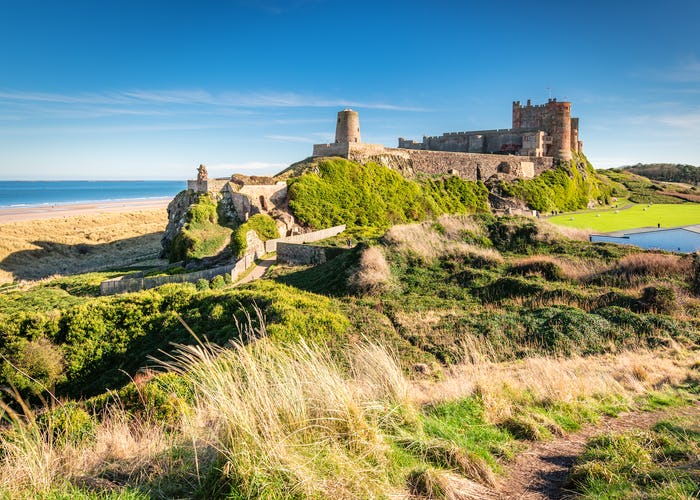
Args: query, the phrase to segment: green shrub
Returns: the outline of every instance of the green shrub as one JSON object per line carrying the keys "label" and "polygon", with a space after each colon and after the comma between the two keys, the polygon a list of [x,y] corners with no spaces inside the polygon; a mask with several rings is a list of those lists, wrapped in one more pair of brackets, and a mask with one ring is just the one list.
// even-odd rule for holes
{"label": "green shrub", "polygon": [[[210,281],[209,286],[212,290],[223,288],[226,284],[225,277],[221,275],[217,275],[219,276],[216,276]],[[229,276],[231,275],[227,273],[228,277]]]}
{"label": "green shrub", "polygon": [[0,379],[10,384],[22,393],[28,395],[32,394],[38,395],[48,391],[53,391],[55,386],[64,379],[64,360],[63,355],[59,347],[51,343],[48,339],[41,337],[35,340],[15,339],[11,346],[6,345],[5,349],[9,348],[10,359],[3,360],[0,370]]}
{"label": "green shrub", "polygon": [[37,420],[40,427],[48,431],[53,437],[56,443],[61,444],[78,444],[93,436],[95,425],[95,420],[82,408],[75,402],[68,402],[40,415]]}
{"label": "green shrub", "polygon": [[289,180],[290,209],[301,222],[315,228],[323,228],[346,223],[348,228],[363,227],[387,228],[393,224],[422,220],[430,216],[437,216],[444,213],[473,213],[479,211],[488,211],[487,200],[488,193],[484,184],[463,180],[457,177],[431,180],[420,183],[406,179],[397,172],[375,163],[361,164],[342,159],[320,161],[318,173],[310,173]]}
{"label": "green shrub", "polygon": [[563,211],[570,211],[585,208],[590,200],[607,201],[612,193],[612,186],[597,175],[595,171],[584,155],[577,155],[568,163],[560,163],[555,169],[549,170],[532,179],[518,179],[511,183],[502,183],[501,187],[505,194],[521,199],[530,207],[540,212]]}
{"label": "green shrub", "polygon": [[238,259],[245,255],[247,246],[246,234],[253,229],[262,242],[272,239],[280,238],[279,232],[273,218],[265,214],[256,214],[251,217],[244,223],[239,226],[233,233],[231,239],[231,247],[234,254]]}
{"label": "green shrub", "polygon": [[209,256],[220,250],[231,234],[231,229],[220,224],[217,213],[217,205],[208,195],[203,194],[192,204],[188,208],[186,216],[187,221],[181,232],[175,236],[168,249],[168,257],[171,262],[182,260],[197,259]]}

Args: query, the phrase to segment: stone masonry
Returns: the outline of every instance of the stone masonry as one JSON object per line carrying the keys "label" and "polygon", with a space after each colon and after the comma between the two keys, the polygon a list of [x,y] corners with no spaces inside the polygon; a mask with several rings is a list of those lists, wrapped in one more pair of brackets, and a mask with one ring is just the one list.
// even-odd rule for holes
{"label": "stone masonry", "polygon": [[440,136],[427,136],[420,142],[399,138],[399,148],[387,148],[382,145],[361,143],[360,138],[359,117],[357,112],[347,109],[338,113],[335,143],[314,145],[313,155],[322,157],[337,156],[360,162],[374,161],[399,171],[405,176],[454,174],[472,180],[484,180],[499,174],[509,177],[530,178],[552,168],[556,160],[569,161],[573,153],[582,151],[582,143],[578,138],[579,119],[570,117],[571,103],[550,99],[545,105],[532,105],[530,101],[523,107],[519,101],[513,102],[513,128],[507,129],[447,133]]}

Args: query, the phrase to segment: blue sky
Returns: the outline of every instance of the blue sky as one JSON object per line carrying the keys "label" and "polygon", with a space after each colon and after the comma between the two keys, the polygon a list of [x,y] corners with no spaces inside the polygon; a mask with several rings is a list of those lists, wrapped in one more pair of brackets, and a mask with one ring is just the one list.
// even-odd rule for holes
{"label": "blue sky", "polygon": [[313,143],[333,141],[335,113],[346,106],[360,111],[363,141],[396,146],[398,136],[418,139],[443,132],[510,127],[512,100],[543,102],[550,96],[572,101],[573,114],[580,117],[584,150],[597,168],[644,162],[674,162],[700,165],[700,38],[697,31],[700,4],[697,0],[549,2],[381,1],[290,0],[168,1],[66,1],[0,0],[0,179],[182,179],[193,176],[197,165],[205,163],[213,175],[274,173],[310,154]]}

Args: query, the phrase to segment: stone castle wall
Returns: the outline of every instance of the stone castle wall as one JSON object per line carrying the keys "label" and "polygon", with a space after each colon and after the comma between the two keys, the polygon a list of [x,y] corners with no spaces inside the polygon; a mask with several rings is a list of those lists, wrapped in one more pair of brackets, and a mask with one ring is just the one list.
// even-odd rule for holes
{"label": "stone castle wall", "polygon": [[431,175],[439,175],[456,174],[463,178],[470,180],[485,180],[494,175],[500,173],[525,178],[530,178],[552,168],[554,163],[553,158],[547,157],[501,155],[474,153],[462,153],[394,148],[386,148],[380,145],[362,144],[352,144],[348,149],[348,153],[345,157],[352,161],[361,162],[374,161],[398,171],[407,177],[415,177],[420,174]]}

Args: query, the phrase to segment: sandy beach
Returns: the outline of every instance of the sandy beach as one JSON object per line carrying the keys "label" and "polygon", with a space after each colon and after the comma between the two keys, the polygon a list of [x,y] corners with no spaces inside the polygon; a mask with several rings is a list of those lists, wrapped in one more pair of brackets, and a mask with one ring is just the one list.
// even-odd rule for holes
{"label": "sandy beach", "polygon": [[16,281],[31,281],[54,275],[67,275],[124,266],[147,259],[156,259],[161,249],[160,239],[168,221],[166,208],[170,198],[32,207],[17,207],[0,209],[0,283]]}
{"label": "sandy beach", "polygon": [[128,212],[166,208],[172,198],[157,198],[155,199],[143,199],[100,202],[79,204],[60,204],[48,206],[16,207],[0,208],[0,224],[4,223],[34,220],[51,219],[105,213],[111,213]]}

